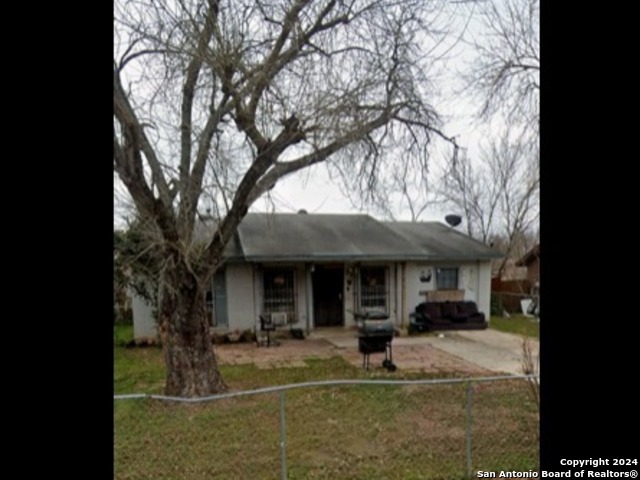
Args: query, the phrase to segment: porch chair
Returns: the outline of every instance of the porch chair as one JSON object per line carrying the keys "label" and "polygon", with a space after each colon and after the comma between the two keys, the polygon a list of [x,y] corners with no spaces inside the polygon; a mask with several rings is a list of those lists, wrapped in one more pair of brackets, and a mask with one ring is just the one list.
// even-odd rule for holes
{"label": "porch chair", "polygon": [[272,345],[277,346],[281,343],[276,340],[271,340],[271,332],[275,332],[278,326],[286,325],[287,321],[287,313],[273,312],[275,313],[268,313],[259,315],[260,323],[260,332],[256,334],[257,347],[264,346],[269,347]]}

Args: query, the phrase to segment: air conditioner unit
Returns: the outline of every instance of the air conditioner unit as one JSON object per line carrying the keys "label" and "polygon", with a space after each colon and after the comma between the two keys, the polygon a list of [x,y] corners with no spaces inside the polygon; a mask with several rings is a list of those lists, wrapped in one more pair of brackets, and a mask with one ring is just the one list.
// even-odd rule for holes
{"label": "air conditioner unit", "polygon": [[287,313],[285,312],[274,312],[270,314],[270,319],[272,324],[276,326],[286,325],[287,321]]}

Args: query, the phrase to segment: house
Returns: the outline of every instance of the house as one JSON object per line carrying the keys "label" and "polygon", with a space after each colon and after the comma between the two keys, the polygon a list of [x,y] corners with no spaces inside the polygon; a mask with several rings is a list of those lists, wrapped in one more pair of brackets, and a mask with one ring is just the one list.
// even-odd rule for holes
{"label": "house", "polygon": [[523,266],[517,265],[518,259],[508,258],[505,260],[501,259],[493,262],[492,269],[492,278],[498,278],[503,281],[519,281],[526,280],[527,276],[527,269]]}
{"label": "house", "polygon": [[540,244],[537,244],[520,259],[516,262],[516,266],[522,267],[526,267],[527,271],[527,278],[531,283],[533,285],[539,284],[540,276],[539,270],[540,252]]}
{"label": "house", "polygon": [[538,243],[517,262],[516,265],[527,267],[527,278],[531,286],[529,294],[532,298],[532,304],[530,308],[527,308],[527,313],[532,313],[538,317],[540,313],[540,244]]}
{"label": "house", "polygon": [[[247,214],[226,250],[224,264],[215,274],[208,300],[212,328],[221,331],[259,328],[259,315],[273,313],[281,322],[308,331],[321,327],[352,327],[356,325],[356,315],[368,313],[388,317],[398,326],[406,325],[416,305],[426,300],[473,300],[488,316],[490,308],[491,261],[501,255],[487,246],[439,222],[383,222],[362,214],[300,214]],[[144,310],[137,300],[134,304],[134,330],[136,337],[156,334],[150,309]]]}

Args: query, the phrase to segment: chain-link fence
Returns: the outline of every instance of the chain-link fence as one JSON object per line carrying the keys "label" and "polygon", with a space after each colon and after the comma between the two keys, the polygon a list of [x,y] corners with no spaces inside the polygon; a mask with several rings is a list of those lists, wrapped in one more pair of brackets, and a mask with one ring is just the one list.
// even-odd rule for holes
{"label": "chain-link fence", "polygon": [[348,380],[305,383],[218,395],[203,399],[178,399],[152,395],[115,395],[114,400],[115,438],[115,478],[120,479],[381,479],[452,479],[475,478],[477,471],[521,470],[539,471],[539,417],[536,376],[501,376],[470,379],[403,380]]}

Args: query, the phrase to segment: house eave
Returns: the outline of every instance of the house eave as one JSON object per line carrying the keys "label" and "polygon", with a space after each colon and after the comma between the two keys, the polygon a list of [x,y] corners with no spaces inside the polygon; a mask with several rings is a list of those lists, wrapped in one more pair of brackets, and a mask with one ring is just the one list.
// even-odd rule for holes
{"label": "house eave", "polygon": [[313,255],[295,256],[245,256],[243,260],[253,263],[312,263],[316,262],[320,263],[335,262],[341,263],[346,262],[352,263],[361,262],[463,262],[490,261],[496,258],[501,258],[501,255],[481,256],[458,255],[452,256],[416,255],[405,256],[399,255],[362,255],[314,254]]}

